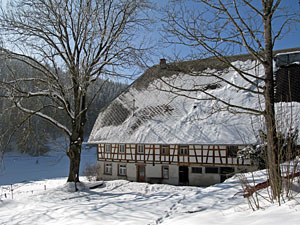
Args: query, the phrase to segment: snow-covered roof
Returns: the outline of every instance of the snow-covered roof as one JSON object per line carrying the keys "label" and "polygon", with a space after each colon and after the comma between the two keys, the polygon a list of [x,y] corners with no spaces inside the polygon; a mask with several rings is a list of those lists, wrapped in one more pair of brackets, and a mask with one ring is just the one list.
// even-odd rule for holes
{"label": "snow-covered roof", "polygon": [[[207,87],[207,92],[238,105],[259,109],[264,109],[264,102],[262,98],[252,93],[236,89],[225,83],[216,83],[212,77],[202,76],[193,76],[193,73],[209,74],[214,73],[221,74],[224,79],[231,82],[252,89],[251,85],[243,80],[234,69],[228,68],[225,64],[214,58],[184,62],[180,64],[171,64],[165,69],[155,66],[149,69],[128,88],[116,98],[103,110],[99,114],[88,141],[90,143],[123,143],[176,144],[243,144],[256,143],[258,130],[263,129],[263,118],[243,113],[231,113],[225,110],[215,111],[220,109],[220,102],[208,100],[204,94],[195,92],[185,93],[193,98],[177,96],[167,91],[170,87],[163,82],[166,82],[189,88],[199,84]],[[263,67],[247,55],[227,57],[235,66],[257,76],[263,77]],[[292,119],[299,125],[300,103],[280,103],[277,112],[281,111],[286,116],[291,110],[296,117]],[[283,106],[283,104],[289,104],[289,108]],[[257,83],[262,80],[252,80]],[[210,113],[215,109],[214,114]]]}

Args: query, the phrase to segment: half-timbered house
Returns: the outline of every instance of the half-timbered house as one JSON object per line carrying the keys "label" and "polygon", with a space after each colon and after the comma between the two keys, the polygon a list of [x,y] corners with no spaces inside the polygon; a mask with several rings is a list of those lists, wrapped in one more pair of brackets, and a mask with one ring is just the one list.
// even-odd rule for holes
{"label": "half-timbered house", "polygon": [[[258,131],[262,129],[261,124],[263,118],[243,113],[231,113],[226,110],[217,102],[203,97],[201,93],[182,93],[178,96],[173,94],[166,82],[183,87],[200,84],[208,92],[227,98],[233,103],[255,108],[262,107],[263,100],[253,94],[233,89],[225,83],[216,82],[208,76],[195,76],[198,72],[205,73],[219,73],[226,79],[239,85],[244,85],[243,80],[231,69],[215,58],[184,62],[179,64],[167,64],[163,59],[160,64],[149,69],[104,109],[100,112],[90,136],[88,143],[97,144],[97,154],[99,166],[99,179],[107,180],[118,179],[126,179],[132,181],[172,184],[176,185],[180,184],[205,186],[221,182],[236,172],[251,171],[257,168],[255,162],[248,159],[239,159],[237,153],[247,145],[258,143]],[[254,73],[263,76],[262,67],[248,55],[227,57],[238,67],[246,68],[248,73]],[[300,106],[296,105],[296,110],[300,110]],[[193,76],[186,76],[189,72]]]}

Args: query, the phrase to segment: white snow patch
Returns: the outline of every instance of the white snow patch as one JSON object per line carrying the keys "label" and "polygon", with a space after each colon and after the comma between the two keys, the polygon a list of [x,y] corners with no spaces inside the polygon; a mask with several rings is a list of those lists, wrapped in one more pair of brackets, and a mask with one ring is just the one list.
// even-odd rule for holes
{"label": "white snow patch", "polygon": [[[178,225],[187,224],[226,224],[230,225],[251,224],[265,224],[269,225],[282,224],[299,225],[300,196],[296,194],[293,200],[282,203],[281,207],[261,200],[261,210],[253,211],[249,208],[247,201],[242,195],[242,190],[238,174],[222,183],[205,188],[186,186],[178,186],[130,182],[124,180],[106,181],[101,187],[90,190],[86,188],[90,184],[85,177],[80,177],[82,184],[76,186],[81,190],[74,193],[74,183],[66,184],[66,178],[56,173],[61,169],[59,163],[48,168],[48,163],[52,162],[50,157],[45,157],[42,165],[38,168],[31,165],[33,174],[39,174],[42,178],[44,174],[40,168],[43,167],[53,179],[45,179],[15,183],[11,185],[2,185],[16,179],[18,175],[14,174],[15,178],[1,177],[0,194],[0,223],[7,225],[40,224],[47,225],[54,224],[58,225],[91,224],[145,225],[164,224]],[[13,162],[18,167],[19,173],[25,175],[29,170],[30,165],[18,163],[24,161],[23,157],[13,157],[12,152],[10,157],[4,158],[8,164]],[[264,171],[259,171],[254,174],[256,183],[265,181],[267,177]],[[251,174],[245,174],[246,178],[251,182]],[[267,196],[266,189],[260,193]],[[13,193],[9,190],[13,187]]]}
{"label": "white snow patch", "polygon": [[[285,224],[294,225],[299,224],[298,215],[300,209],[299,200],[299,196],[292,200],[285,203],[280,207],[265,203],[260,211],[252,211],[249,207],[246,199],[240,194],[241,188],[237,175],[221,184],[205,188],[193,187],[182,187],[178,186],[138,183],[119,180],[106,182],[102,187],[96,189],[90,190],[85,189],[77,192],[70,191],[67,185],[60,179],[33,182],[20,186],[13,199],[4,198],[1,195],[0,205],[1,209],[0,216],[2,224],[96,224],[164,224],[170,224],[174,225],[185,224],[262,224]],[[48,189],[31,191],[40,187],[41,183],[47,183]],[[267,177],[261,172],[257,180],[264,181]],[[2,190],[7,186],[0,186]]]}

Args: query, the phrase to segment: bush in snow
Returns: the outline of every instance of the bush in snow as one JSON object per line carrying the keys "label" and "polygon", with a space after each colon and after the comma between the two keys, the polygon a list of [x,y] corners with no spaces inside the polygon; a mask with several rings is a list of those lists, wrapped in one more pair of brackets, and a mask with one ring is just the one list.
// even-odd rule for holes
{"label": "bush in snow", "polygon": [[246,159],[250,159],[258,165],[258,169],[262,169],[266,168],[266,156],[265,152],[266,146],[265,144],[262,144],[258,145],[250,145],[239,151],[238,152],[238,157],[243,160]]}
{"label": "bush in snow", "polygon": [[[299,155],[299,146],[297,146],[298,133],[299,133],[298,129],[296,129],[292,131],[285,134],[278,132],[277,141],[278,150],[278,155],[277,157],[279,162],[284,162],[290,160],[295,159],[296,156]],[[265,138],[265,134],[261,131],[260,130],[260,135],[262,142],[262,144],[252,145],[250,145],[239,151],[238,152],[238,157],[243,160],[246,159],[250,159],[255,162],[258,166],[259,169],[265,169],[267,164],[266,151],[267,147],[266,142],[264,142]]]}
{"label": "bush in snow", "polygon": [[91,164],[93,165],[86,163],[85,168],[83,171],[83,175],[87,177],[88,181],[96,180],[97,175],[97,171],[98,167],[97,164]]}

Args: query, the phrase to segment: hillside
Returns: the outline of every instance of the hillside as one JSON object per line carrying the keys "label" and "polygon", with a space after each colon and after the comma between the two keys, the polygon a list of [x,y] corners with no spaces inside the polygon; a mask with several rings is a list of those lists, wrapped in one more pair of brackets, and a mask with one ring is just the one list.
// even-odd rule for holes
{"label": "hillside", "polygon": [[[1,97],[0,102],[0,107],[1,111],[0,116],[0,151],[8,152],[17,149],[21,152],[36,156],[44,154],[49,150],[47,143],[52,143],[56,139],[65,135],[62,131],[58,129],[48,122],[40,118],[28,115],[15,108],[13,103],[8,98],[2,98],[8,93],[5,93],[5,89],[1,88],[0,93]],[[101,86],[101,90],[95,98],[93,103],[90,107],[87,114],[88,119],[85,128],[85,138],[87,138],[98,115],[98,112],[128,86],[126,84],[115,81],[101,79],[97,79],[90,88],[88,94],[88,99],[91,99]],[[12,79],[10,77],[27,77],[32,75],[38,75],[39,73],[24,63],[19,61],[13,60],[6,61],[2,58],[0,58],[0,81]],[[70,121],[66,120],[66,115],[59,110],[51,108],[51,114],[56,119],[68,127],[71,126]],[[45,98],[38,98],[25,102],[28,104],[41,107],[42,104],[49,104],[49,99]],[[61,80],[66,83],[69,81],[65,78],[65,74],[61,72]],[[30,86],[31,84],[26,84]]]}

